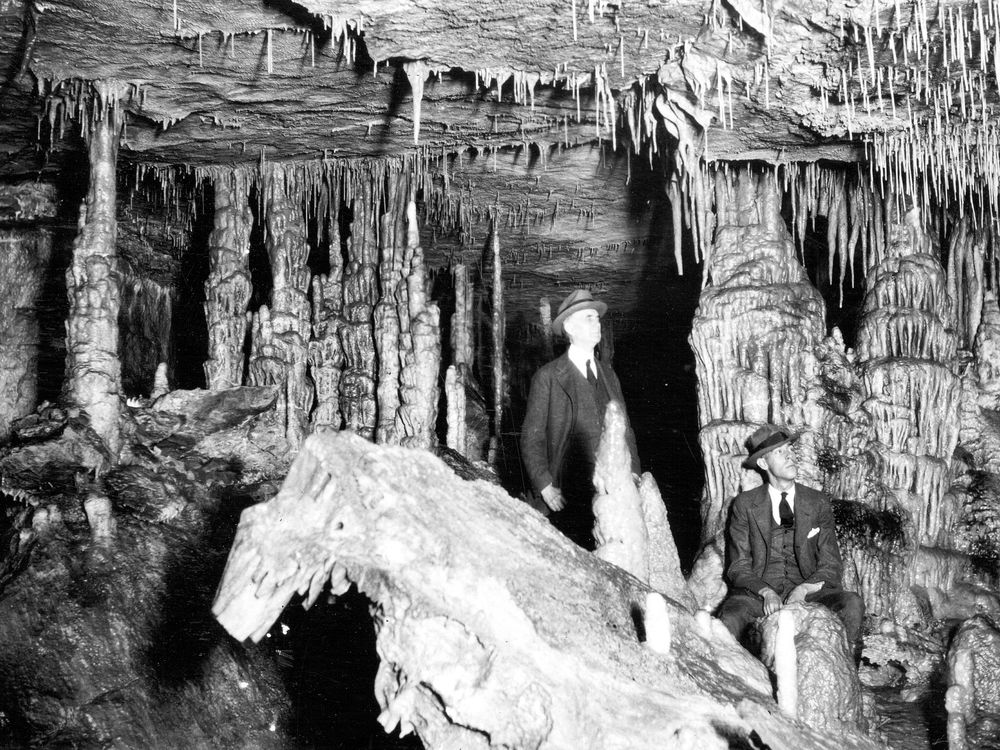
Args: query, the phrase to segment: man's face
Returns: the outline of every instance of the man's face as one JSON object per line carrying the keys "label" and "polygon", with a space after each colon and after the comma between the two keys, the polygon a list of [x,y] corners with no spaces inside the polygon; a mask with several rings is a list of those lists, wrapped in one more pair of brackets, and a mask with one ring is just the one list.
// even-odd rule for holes
{"label": "man's face", "polygon": [[758,460],[758,465],[773,477],[782,480],[793,481],[797,476],[797,457],[792,443],[787,443],[766,454]]}
{"label": "man's face", "polygon": [[571,343],[588,348],[595,347],[601,340],[601,328],[600,317],[595,309],[586,309],[574,313],[567,318],[563,325],[566,333]]}

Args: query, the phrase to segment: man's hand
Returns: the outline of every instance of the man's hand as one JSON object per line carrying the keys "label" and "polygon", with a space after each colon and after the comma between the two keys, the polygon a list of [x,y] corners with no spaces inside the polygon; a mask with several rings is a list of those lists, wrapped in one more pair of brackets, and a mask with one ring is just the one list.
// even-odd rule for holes
{"label": "man's hand", "polygon": [[771,615],[781,609],[782,605],[781,599],[773,589],[767,589],[762,592],[763,602],[763,608],[765,616]]}
{"label": "man's hand", "polygon": [[812,583],[805,582],[796,586],[786,599],[786,603],[804,602],[808,595],[820,590],[823,585],[823,581]]}
{"label": "man's hand", "polygon": [[563,509],[566,503],[560,489],[550,484],[541,491],[542,498],[546,504],[553,512],[557,512]]}

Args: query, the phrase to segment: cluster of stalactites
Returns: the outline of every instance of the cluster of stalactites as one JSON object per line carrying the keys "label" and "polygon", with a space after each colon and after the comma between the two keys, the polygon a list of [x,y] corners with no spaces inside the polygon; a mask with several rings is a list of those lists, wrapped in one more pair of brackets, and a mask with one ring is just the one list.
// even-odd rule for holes
{"label": "cluster of stalactites", "polygon": [[[214,230],[210,238],[210,268],[205,312],[210,328],[210,358],[206,366],[210,387],[226,387],[246,383],[280,385],[279,406],[290,443],[297,444],[310,429],[351,427],[364,436],[384,442],[431,447],[434,440],[440,348],[437,306],[428,299],[428,286],[408,175],[395,163],[371,162],[351,184],[343,172],[293,164],[266,164],[255,174],[212,170],[218,196]],[[250,314],[249,237],[253,218],[248,205],[248,189],[256,179],[261,200],[261,217],[273,285],[269,302]],[[311,213],[320,223],[319,243],[328,247],[328,270],[314,274],[309,267],[308,219]],[[348,207],[352,219],[344,235],[340,207]],[[248,320],[250,340],[249,361],[242,355]]]}

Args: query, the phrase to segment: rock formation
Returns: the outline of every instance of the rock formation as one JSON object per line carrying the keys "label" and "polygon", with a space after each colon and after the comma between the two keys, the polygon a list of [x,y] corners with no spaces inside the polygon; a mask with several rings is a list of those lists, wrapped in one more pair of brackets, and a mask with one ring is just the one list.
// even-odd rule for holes
{"label": "rock formation", "polygon": [[94,428],[106,444],[112,461],[116,461],[120,443],[120,400],[121,364],[118,355],[118,318],[120,295],[115,262],[116,248],[116,167],[122,115],[115,100],[116,91],[105,88],[95,98],[91,126],[88,132],[90,164],[90,185],[80,217],[80,232],[74,245],[73,262],[67,272],[66,285],[70,300],[69,318],[66,325],[66,398],[86,410]]}
{"label": "rock formation", "polygon": [[948,742],[950,750],[972,750],[991,747],[995,744],[1000,728],[1000,631],[988,617],[976,616],[965,621],[956,632],[948,652],[948,687],[946,697]]}
{"label": "rock formation", "polygon": [[704,634],[688,609],[666,599],[675,644],[666,658],[642,647],[635,620],[646,604],[649,589],[632,577],[575,548],[539,515],[490,484],[462,482],[434,457],[400,448],[376,447],[353,434],[315,435],[307,440],[276,499],[245,511],[212,611],[236,639],[261,639],[275,618],[297,593],[308,606],[331,583],[337,592],[354,583],[375,602],[380,668],[376,684],[386,730],[415,731],[426,747],[630,747],[662,744],[674,747],[723,747],[755,732],[772,747],[875,747],[867,738],[846,730],[835,739],[770,712],[769,683],[760,665],[716,629]]}
{"label": "rock formation", "polygon": [[245,362],[244,349],[247,330],[247,317],[251,288],[249,261],[252,214],[249,203],[249,180],[246,172],[234,170],[222,173],[214,180],[214,227],[209,242],[209,276],[205,283],[205,312],[209,338],[208,347],[209,357],[205,364],[206,385],[211,389],[221,389],[243,385]]}

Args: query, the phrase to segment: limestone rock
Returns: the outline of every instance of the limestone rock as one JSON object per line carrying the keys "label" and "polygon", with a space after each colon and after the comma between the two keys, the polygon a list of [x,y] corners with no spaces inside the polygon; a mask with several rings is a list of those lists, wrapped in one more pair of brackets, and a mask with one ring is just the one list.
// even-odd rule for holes
{"label": "limestone rock", "polygon": [[[815,604],[793,603],[764,619],[762,626],[763,661],[778,672],[778,692],[787,691],[796,696],[796,715],[799,720],[822,731],[836,733],[842,731],[867,731],[868,725],[862,709],[861,688],[842,623],[835,614],[823,606]],[[782,619],[788,621],[792,631],[786,643],[782,637]],[[785,679],[795,680],[795,686],[782,686]],[[784,663],[789,666],[778,670]]]}
{"label": "limestone rock", "polygon": [[705,631],[687,611],[664,599],[673,629],[670,657],[664,658],[643,647],[635,629],[650,589],[567,541],[538,514],[492,485],[459,480],[437,459],[421,451],[375,445],[344,431],[313,435],[307,440],[276,499],[245,510],[212,611],[234,637],[259,639],[297,590],[312,602],[331,580],[339,592],[352,583],[373,600],[381,667],[375,684],[386,728],[414,729],[428,748],[456,747],[721,747],[725,741],[747,742],[751,732],[774,738],[771,748],[875,748],[874,742],[848,729],[829,735],[770,713],[769,683],[761,665],[716,629]]}
{"label": "limestone rock", "polygon": [[949,676],[946,703],[948,714],[948,741],[950,750],[984,750],[995,747],[1000,731],[1000,631],[994,621],[987,617],[977,616],[963,622],[954,636],[947,658]]}

